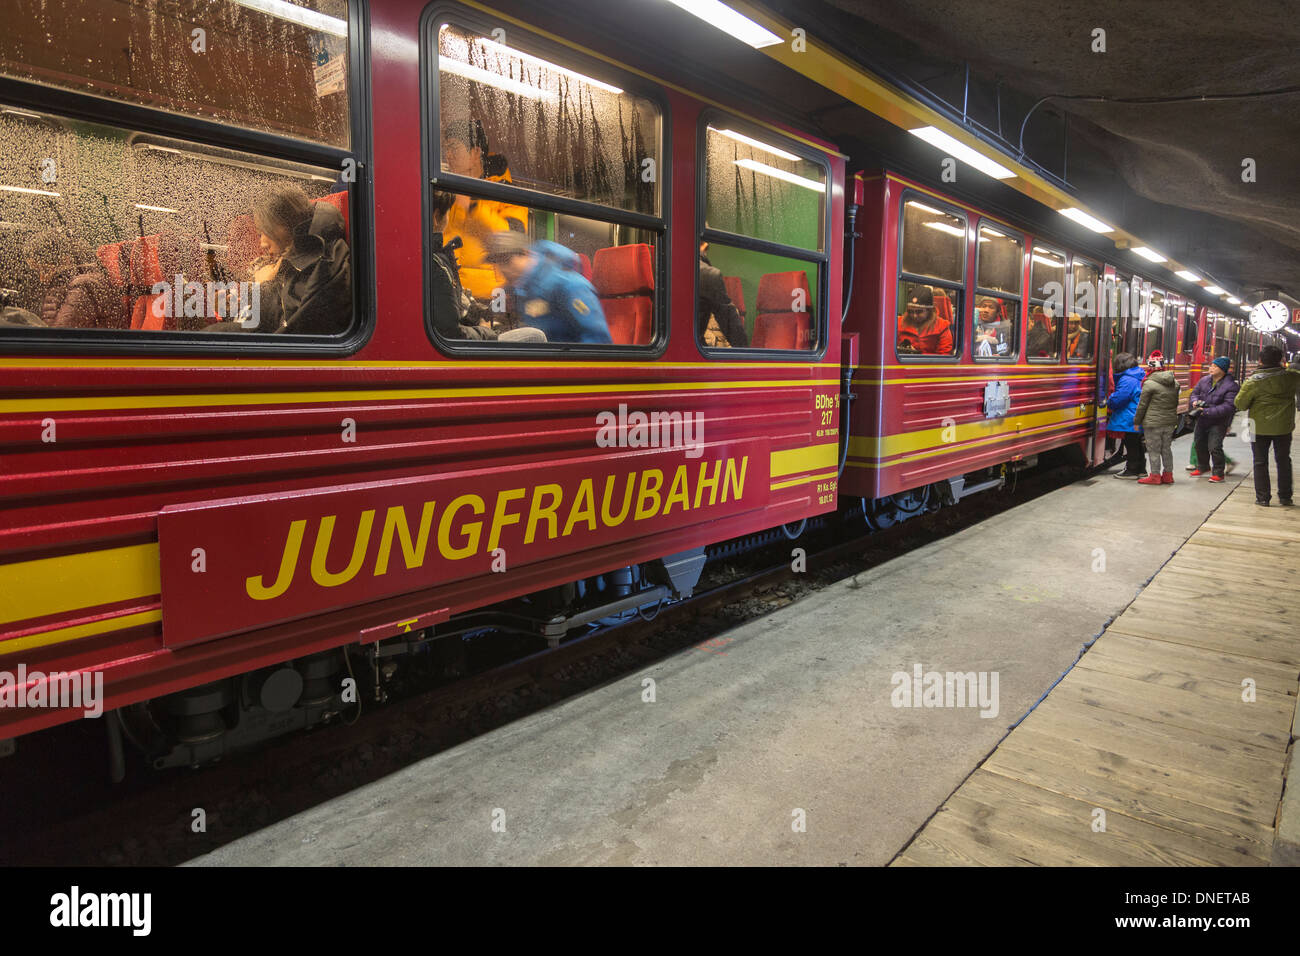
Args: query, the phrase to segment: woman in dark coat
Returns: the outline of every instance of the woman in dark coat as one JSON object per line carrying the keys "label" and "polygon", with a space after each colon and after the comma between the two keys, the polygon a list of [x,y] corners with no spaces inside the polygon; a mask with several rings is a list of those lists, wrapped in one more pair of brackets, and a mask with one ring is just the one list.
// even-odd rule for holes
{"label": "woman in dark coat", "polygon": [[299,187],[293,186],[276,188],[255,205],[253,213],[263,255],[253,263],[254,280],[260,283],[260,315],[258,323],[244,323],[252,331],[329,335],[345,332],[352,321],[352,303],[350,257],[343,217],[337,208],[326,202],[312,203]]}
{"label": "woman in dark coat", "polygon": [[1121,436],[1126,456],[1126,467],[1113,476],[1124,479],[1139,479],[1147,475],[1141,429],[1134,425],[1133,418],[1140,400],[1144,374],[1132,353],[1122,352],[1114,357],[1112,369],[1116,388],[1107,399],[1108,415],[1107,429]]}

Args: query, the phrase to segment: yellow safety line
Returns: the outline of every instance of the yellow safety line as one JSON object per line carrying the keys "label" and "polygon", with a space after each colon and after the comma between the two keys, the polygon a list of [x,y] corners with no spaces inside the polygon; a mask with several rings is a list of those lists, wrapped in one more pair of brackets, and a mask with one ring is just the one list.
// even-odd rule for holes
{"label": "yellow safety line", "polygon": [[832,386],[838,388],[836,379],[791,379],[789,380],[656,383],[600,383],[584,385],[443,388],[437,389],[361,389],[350,391],[304,391],[269,393],[231,393],[48,397],[0,399],[0,414],[163,408],[193,408],[227,406],[251,406],[275,404],[346,404],[355,402],[552,395],[654,392]]}

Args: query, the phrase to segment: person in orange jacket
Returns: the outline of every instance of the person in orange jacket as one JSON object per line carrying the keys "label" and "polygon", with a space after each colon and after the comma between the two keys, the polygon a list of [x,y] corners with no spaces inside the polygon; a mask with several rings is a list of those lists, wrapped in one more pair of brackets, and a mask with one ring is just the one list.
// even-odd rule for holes
{"label": "person in orange jacket", "polygon": [[[526,206],[457,194],[455,203],[449,211],[443,239],[449,243],[459,236],[461,243],[458,258],[461,285],[476,299],[490,300],[495,289],[505,287],[505,282],[498,269],[486,261],[490,237],[495,233],[510,230],[527,233],[528,213]],[[505,183],[513,182],[504,156],[489,153],[488,143],[481,121],[471,120],[448,125],[443,131],[443,162],[447,171],[458,175]]]}

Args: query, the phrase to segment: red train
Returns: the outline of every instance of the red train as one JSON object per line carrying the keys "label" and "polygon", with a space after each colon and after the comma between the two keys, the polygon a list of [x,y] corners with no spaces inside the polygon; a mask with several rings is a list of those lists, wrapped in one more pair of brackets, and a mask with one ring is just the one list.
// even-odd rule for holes
{"label": "red train", "polygon": [[[877,525],[999,483],[1006,467],[1072,444],[1093,464],[1105,457],[1104,416],[1095,409],[1113,348],[1174,353],[1189,375],[1236,332],[1174,294],[1144,298],[1141,316],[1075,305],[1081,283],[1121,289],[1115,267],[890,172],[852,177],[835,146],[763,118],[760,96],[666,82],[646,52],[632,65],[478,4],[395,1],[225,4],[202,31],[170,8],[138,0],[127,18],[94,0],[96,32],[73,31],[71,0],[21,1],[0,60],[0,286],[8,290],[0,320],[0,737],[15,737],[101,708],[160,765],[194,763],[347,708],[345,676],[381,688],[398,657],[487,630],[557,641],[592,622],[691,594],[709,545],[835,511],[842,496],[863,500]],[[942,355],[899,331],[920,290],[950,330]],[[856,247],[844,242],[847,207],[858,207]]]}

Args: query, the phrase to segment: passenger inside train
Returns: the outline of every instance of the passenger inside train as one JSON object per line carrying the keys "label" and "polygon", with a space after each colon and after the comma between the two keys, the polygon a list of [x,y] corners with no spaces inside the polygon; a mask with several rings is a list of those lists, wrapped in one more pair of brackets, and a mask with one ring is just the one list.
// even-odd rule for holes
{"label": "passenger inside train", "polygon": [[542,240],[534,242],[521,233],[507,230],[492,234],[484,262],[500,269],[508,291],[520,304],[522,325],[539,331],[551,342],[598,344],[611,344],[612,339],[602,306],[591,283],[578,271],[579,261],[577,254],[559,244]]}
{"label": "passenger inside train", "polygon": [[703,240],[699,245],[699,269],[697,317],[697,332],[701,341],[709,347],[747,347],[749,343],[748,335],[743,319],[728,293],[727,284],[721,270],[712,265],[707,254],[709,243]]}
{"label": "passenger inside train", "polygon": [[931,287],[917,284],[906,291],[904,312],[898,323],[898,351],[918,354],[941,355],[951,354],[953,350],[953,337],[951,323],[938,315],[935,303],[935,294]]}
{"label": "passenger inside train", "polygon": [[982,297],[977,304],[974,340],[975,356],[980,357],[994,357],[1010,355],[1014,350],[1012,344],[1012,324],[1004,309],[1004,304],[998,299],[991,297]]}
{"label": "passenger inside train", "polygon": [[37,308],[33,310],[41,325],[56,328],[124,328],[127,320],[119,297],[114,294],[108,279],[90,249],[74,237],[55,229],[47,229],[28,237],[24,247],[27,265],[37,278],[40,290]]}
{"label": "passenger inside train", "polygon": [[1092,326],[1093,319],[1084,320],[1077,312],[1070,312],[1067,321],[1067,358],[1086,358],[1091,356]]}
{"label": "passenger inside train", "polygon": [[1026,348],[1027,356],[1033,358],[1055,358],[1057,351],[1057,319],[1047,310],[1051,307],[1034,305],[1030,310],[1029,323],[1026,338]]}

